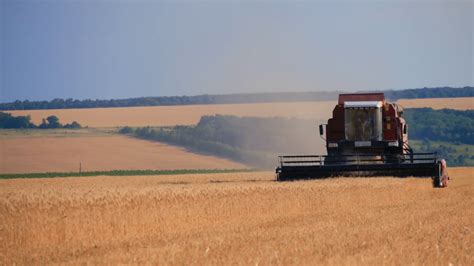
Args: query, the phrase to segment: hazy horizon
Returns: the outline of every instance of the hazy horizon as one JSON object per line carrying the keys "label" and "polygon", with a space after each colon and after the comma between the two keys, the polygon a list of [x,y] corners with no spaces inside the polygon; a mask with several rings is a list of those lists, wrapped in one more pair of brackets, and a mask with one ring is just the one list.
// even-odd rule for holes
{"label": "hazy horizon", "polygon": [[17,100],[50,100],[55,98],[94,99],[118,99],[151,96],[168,96],[265,92],[347,91],[402,89],[429,87],[456,87],[473,86],[474,60],[473,46],[474,3],[470,1],[438,2],[413,1],[409,2],[379,1],[375,2],[357,1],[277,3],[263,2],[178,2],[141,1],[135,2],[113,1],[18,1],[2,0],[0,4],[0,102],[11,102]]}
{"label": "hazy horizon", "polygon": [[[424,87],[422,88],[405,88],[385,89],[363,90],[338,90],[330,91],[326,90],[302,91],[269,91],[247,92],[212,93],[194,94],[168,95],[146,95],[130,97],[116,98],[64,98],[58,97],[47,99],[17,99],[9,101],[4,101],[0,100],[0,104],[7,103],[12,103],[16,101],[28,101],[32,102],[37,101],[51,101],[56,99],[69,100],[69,99],[82,101],[85,100],[120,100],[140,98],[168,97],[190,97],[208,95],[237,95],[254,94],[291,93],[328,93],[355,93],[374,92],[397,91],[407,90],[414,89],[423,89],[425,88],[430,89],[441,88],[439,87]],[[453,88],[453,89],[469,87],[469,88],[473,88],[473,86],[464,86],[460,87],[442,86],[444,87]],[[458,99],[458,96],[454,97]],[[333,99],[336,100],[336,98]]]}

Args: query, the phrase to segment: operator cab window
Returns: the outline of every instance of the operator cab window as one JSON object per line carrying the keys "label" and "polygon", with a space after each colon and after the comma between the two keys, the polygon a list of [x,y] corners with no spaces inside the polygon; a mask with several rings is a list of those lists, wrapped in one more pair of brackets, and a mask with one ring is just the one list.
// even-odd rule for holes
{"label": "operator cab window", "polygon": [[361,102],[344,102],[345,116],[345,136],[346,140],[355,141],[361,141],[382,140],[382,103],[379,101],[365,101]]}

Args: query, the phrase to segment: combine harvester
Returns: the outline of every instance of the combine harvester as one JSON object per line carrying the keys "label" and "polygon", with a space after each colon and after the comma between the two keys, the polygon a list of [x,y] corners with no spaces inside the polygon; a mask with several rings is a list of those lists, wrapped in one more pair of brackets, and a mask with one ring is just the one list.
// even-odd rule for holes
{"label": "combine harvester", "polygon": [[449,179],[446,169],[446,164],[443,159],[438,160],[436,153],[414,153],[408,143],[408,132],[407,125],[402,117],[403,109],[399,105],[386,102],[383,93],[362,93],[358,94],[340,94],[338,102],[333,111],[333,117],[329,119],[327,125],[319,125],[320,136],[324,137],[324,129],[326,129],[326,140],[327,155],[303,155],[279,156],[279,166],[276,170],[277,181],[288,181],[300,179],[313,179],[342,176],[356,176],[369,177],[373,176],[418,177],[432,177],[434,187],[446,187]]}

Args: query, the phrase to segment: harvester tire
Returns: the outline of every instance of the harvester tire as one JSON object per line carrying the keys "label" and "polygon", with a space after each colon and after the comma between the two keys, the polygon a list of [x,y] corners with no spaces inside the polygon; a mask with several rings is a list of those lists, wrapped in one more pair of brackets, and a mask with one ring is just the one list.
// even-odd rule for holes
{"label": "harvester tire", "polygon": [[442,187],[441,183],[442,169],[441,164],[439,161],[436,165],[436,171],[435,175],[432,180],[433,180],[433,187],[438,188]]}
{"label": "harvester tire", "polygon": [[438,161],[437,166],[437,171],[436,176],[433,177],[433,186],[437,188],[443,188],[448,186],[449,180],[450,178],[447,172],[447,167],[446,162],[443,158],[442,160]]}

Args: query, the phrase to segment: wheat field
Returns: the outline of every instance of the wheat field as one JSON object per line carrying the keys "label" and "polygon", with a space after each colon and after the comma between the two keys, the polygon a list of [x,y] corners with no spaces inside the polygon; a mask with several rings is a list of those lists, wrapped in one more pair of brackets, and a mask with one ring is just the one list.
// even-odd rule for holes
{"label": "wheat field", "polygon": [[197,169],[236,169],[247,168],[243,165],[220,157],[208,155],[197,154],[180,147],[118,135],[92,133],[83,130],[76,133],[60,132],[37,132],[30,134],[25,133],[11,134],[0,134],[0,173],[30,173],[53,172],[78,172],[81,164],[81,171],[135,170],[143,170],[147,169],[156,170]]}
{"label": "wheat field", "polygon": [[396,102],[406,108],[418,108],[429,107],[435,109],[441,109],[448,108],[446,109],[465,110],[474,110],[474,97],[462,97],[460,98],[440,98],[418,99],[402,99]]}
{"label": "wheat field", "polygon": [[331,115],[335,102],[332,101],[328,102],[309,102],[287,103],[267,103],[245,104],[226,104],[204,105],[165,106],[143,107],[106,108],[76,109],[40,110],[10,111],[14,115],[30,115],[34,123],[41,123],[42,118],[52,115],[58,116],[62,122],[67,123],[71,122],[75,120],[82,125],[86,125],[90,127],[149,126],[160,126],[191,125],[196,124],[202,116],[219,114],[226,115],[268,117],[295,117],[317,119],[325,119]]}
{"label": "wheat field", "polygon": [[246,265],[290,264],[371,265],[391,264],[458,265],[474,265],[474,183],[473,168],[450,168],[452,181],[448,189],[433,189],[429,179],[406,178],[345,178],[279,183],[273,181],[274,175],[270,172],[168,176],[101,177],[16,180],[0,180],[0,264],[77,264],[81,263],[104,264],[137,264],[150,263],[162,265],[204,264],[217,265],[227,264]]}
{"label": "wheat field", "polygon": [[[70,123],[77,120],[81,125],[90,127],[149,126],[163,126],[186,125],[196,124],[202,116],[219,114],[224,115],[267,117],[295,117],[316,120],[328,120],[337,101],[319,101],[314,102],[274,103],[232,104],[200,105],[170,106],[140,107],[110,108],[76,109],[42,110],[10,111],[14,115],[30,115],[34,123],[39,124],[43,118],[52,115],[57,115],[62,123]],[[452,109],[474,109],[474,98],[442,98],[438,99],[428,99],[400,100],[399,102],[404,108],[425,107],[431,107],[435,109],[449,108]]]}

